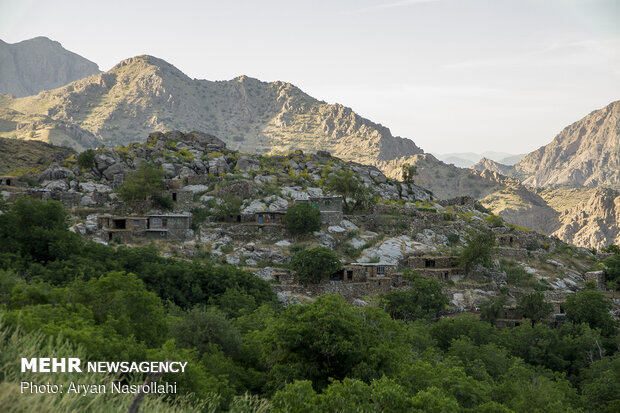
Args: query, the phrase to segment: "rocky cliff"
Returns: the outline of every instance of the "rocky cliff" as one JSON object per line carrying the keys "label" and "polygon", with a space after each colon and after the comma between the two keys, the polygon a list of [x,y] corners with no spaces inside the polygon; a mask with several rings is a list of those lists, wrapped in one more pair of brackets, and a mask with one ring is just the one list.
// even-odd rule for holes
{"label": "rocky cliff", "polygon": [[61,44],[44,37],[37,37],[32,39],[13,44],[9,44],[0,40],[0,94],[9,94],[19,97],[27,96],[36,94],[43,90],[54,89],[74,81],[94,74],[99,72],[98,65],[82,57],[63,48]]}
{"label": "rocky cliff", "polygon": [[516,172],[524,181],[526,185],[539,187],[565,185],[594,187],[601,186],[620,187],[620,101],[615,101],[604,108],[594,111],[582,119],[565,128],[554,138],[552,142],[525,156],[515,167]]}

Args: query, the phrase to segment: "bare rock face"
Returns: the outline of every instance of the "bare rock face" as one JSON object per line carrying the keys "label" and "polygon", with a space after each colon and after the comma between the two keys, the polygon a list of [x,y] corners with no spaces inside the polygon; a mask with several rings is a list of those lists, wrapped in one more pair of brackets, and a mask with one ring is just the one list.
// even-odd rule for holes
{"label": "bare rock face", "polygon": [[55,89],[71,82],[100,72],[98,66],[94,63],[82,57],[63,48],[60,44],[45,37],[37,37],[32,39],[13,44],[8,44],[0,40],[0,94],[10,94],[17,97],[34,95],[43,90]]}
{"label": "bare rock face", "polygon": [[616,191],[609,189],[597,189],[588,200],[562,213],[559,218],[561,226],[552,234],[563,240],[568,241],[578,246],[600,248],[613,243],[620,244],[620,194]]}
{"label": "bare rock face", "polygon": [[594,187],[607,186],[620,189],[620,101],[616,101],[603,108],[592,113],[567,127],[556,136],[552,142],[525,156],[515,167],[516,172],[523,178],[526,185],[539,187],[565,185]]}

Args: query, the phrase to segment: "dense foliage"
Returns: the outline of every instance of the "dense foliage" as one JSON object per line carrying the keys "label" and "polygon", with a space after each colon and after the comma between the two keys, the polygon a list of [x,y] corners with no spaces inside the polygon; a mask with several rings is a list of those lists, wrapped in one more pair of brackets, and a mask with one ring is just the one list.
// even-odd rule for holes
{"label": "dense foliage", "polygon": [[310,233],[314,231],[319,231],[321,228],[321,220],[320,211],[309,203],[303,202],[290,207],[283,218],[283,224],[288,231],[293,234],[301,234]]}
{"label": "dense foliage", "polygon": [[465,241],[466,245],[461,252],[459,259],[467,271],[471,270],[476,264],[490,266],[491,261],[494,249],[496,245],[495,235],[493,232],[481,229],[475,229],[473,228],[466,232]]}
{"label": "dense foliage", "polygon": [[142,162],[135,171],[128,173],[123,184],[119,189],[119,194],[122,200],[129,203],[134,201],[145,200],[155,195],[161,195],[163,188],[163,179],[165,175],[164,170],[160,167],[155,166],[147,162]]}
{"label": "dense foliage", "polygon": [[[19,357],[56,354],[101,360],[188,360],[188,373],[164,376],[162,380],[177,381],[180,393],[176,400],[181,411],[188,406],[204,411],[341,412],[616,412],[620,406],[620,357],[616,322],[609,316],[609,300],[600,292],[586,290],[576,293],[566,304],[567,320],[553,329],[541,321],[542,308],[537,294],[519,302],[525,314],[540,321],[499,330],[487,322],[470,317],[433,319],[446,303],[438,282],[412,276],[412,289],[384,295],[378,306],[353,307],[340,296],[325,295],[310,303],[280,307],[267,283],[235,267],[161,258],[155,248],[112,247],[86,242],[67,229],[66,215],[58,203],[21,199],[0,214],[0,349],[0,402],[10,410],[24,402],[27,408],[15,411],[125,410],[130,398],[107,399],[94,395],[62,398],[63,403],[52,403],[56,396],[46,395],[27,399],[5,397],[18,390],[20,380],[32,380],[32,375],[19,374]],[[160,400],[147,395],[144,410],[161,411],[167,407]],[[488,317],[499,317],[496,304],[486,312]]]}
{"label": "dense foliage", "polygon": [[304,250],[297,252],[293,257],[291,261],[291,268],[295,270],[296,276],[298,281],[303,284],[314,284],[318,283],[323,279],[336,272],[340,267],[340,262],[337,255],[331,249],[324,247],[318,247],[312,249]]}

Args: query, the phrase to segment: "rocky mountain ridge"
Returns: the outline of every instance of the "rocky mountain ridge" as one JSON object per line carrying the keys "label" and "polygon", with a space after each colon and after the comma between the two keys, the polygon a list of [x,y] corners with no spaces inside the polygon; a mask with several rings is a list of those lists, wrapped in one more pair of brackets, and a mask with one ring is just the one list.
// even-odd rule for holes
{"label": "rocky mountain ridge", "polygon": [[36,37],[31,39],[12,44],[0,40],[0,94],[8,94],[18,97],[34,95],[43,90],[54,89],[74,81],[94,74],[99,72],[98,65],[78,55],[63,48],[59,42],[53,41],[45,37]]}
{"label": "rocky mountain ridge", "polygon": [[25,115],[47,116],[54,120],[69,122],[97,136],[101,142],[110,145],[126,144],[137,141],[154,130],[193,129],[207,130],[222,137],[231,149],[260,153],[275,153],[298,149],[307,151],[326,150],[344,159],[371,164],[379,160],[387,160],[423,152],[412,141],[391,135],[389,129],[359,116],[349,108],[336,104],[328,104],[312,98],[290,83],[278,82],[267,83],[245,76],[226,81],[193,80],[165,61],[151,56],[140,56],[122,61],[109,71],[80,80],[58,89],[43,92],[36,96],[19,99],[4,99],[0,107],[13,110]]}

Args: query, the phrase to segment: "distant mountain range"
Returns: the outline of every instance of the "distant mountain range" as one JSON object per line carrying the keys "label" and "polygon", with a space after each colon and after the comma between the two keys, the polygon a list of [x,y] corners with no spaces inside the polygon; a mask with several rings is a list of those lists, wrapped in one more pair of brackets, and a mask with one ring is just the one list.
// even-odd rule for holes
{"label": "distant mountain range", "polygon": [[17,97],[27,96],[36,94],[43,90],[53,89],[74,81],[99,72],[98,65],[82,57],[63,48],[60,43],[51,40],[45,37],[37,37],[32,39],[13,44],[9,44],[0,40],[0,94],[10,94]]}
{"label": "distant mountain range", "polygon": [[[99,73],[95,66],[86,65],[90,76],[26,97],[0,96],[0,137],[39,140],[80,150],[103,145],[116,146],[140,140],[154,130],[203,130],[218,136],[232,149],[260,153],[285,152],[298,149],[310,152],[326,150],[343,159],[377,166],[390,177],[400,178],[402,164],[407,163],[418,167],[417,183],[431,190],[440,198],[468,195],[478,199],[511,222],[557,235],[578,245],[599,247],[617,241],[620,200],[615,191],[620,186],[620,102],[614,102],[567,127],[549,144],[525,156],[499,152],[445,154],[434,156],[423,151],[413,141],[392,135],[388,128],[359,116],[350,108],[317,100],[289,83],[279,81],[268,83],[242,75],[226,82],[191,79],[169,63],[151,56],[139,56],[122,61],[108,72]],[[55,66],[52,60],[33,60],[31,71],[43,74],[37,83],[69,81],[56,75],[62,67],[91,63],[63,49],[58,43],[42,38],[21,42],[41,45],[68,59]],[[24,77],[20,84],[24,94],[41,87]],[[0,72],[0,84],[17,84],[4,74]],[[580,203],[561,201],[565,195],[579,199]],[[589,190],[600,186],[611,188],[605,191]],[[602,221],[607,230],[599,230]],[[55,68],[45,71],[47,64]]]}
{"label": "distant mountain range", "polygon": [[452,164],[458,167],[465,168],[471,167],[483,159],[490,159],[496,162],[507,165],[513,165],[521,160],[526,154],[513,154],[502,152],[487,151],[482,153],[475,153],[471,152],[461,153],[450,153],[442,154],[432,153],[436,158],[448,164]]}

